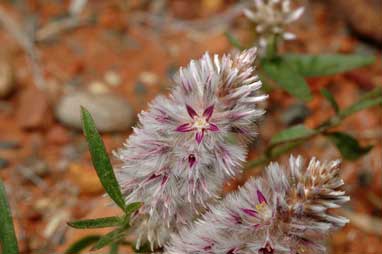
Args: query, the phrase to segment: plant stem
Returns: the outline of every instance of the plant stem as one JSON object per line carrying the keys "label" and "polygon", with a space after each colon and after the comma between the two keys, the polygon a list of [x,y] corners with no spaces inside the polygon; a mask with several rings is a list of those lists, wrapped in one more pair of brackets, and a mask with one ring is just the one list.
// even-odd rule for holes
{"label": "plant stem", "polygon": [[340,111],[340,112],[317,126],[312,134],[305,137],[286,142],[279,143],[268,146],[265,151],[261,156],[254,160],[248,162],[244,170],[249,170],[261,165],[263,165],[276,158],[290,151],[306,142],[309,139],[321,134],[325,134],[328,130],[341,124],[343,121],[345,119],[351,115],[361,110],[378,105],[382,105],[382,89],[379,87],[361,97],[359,101]]}

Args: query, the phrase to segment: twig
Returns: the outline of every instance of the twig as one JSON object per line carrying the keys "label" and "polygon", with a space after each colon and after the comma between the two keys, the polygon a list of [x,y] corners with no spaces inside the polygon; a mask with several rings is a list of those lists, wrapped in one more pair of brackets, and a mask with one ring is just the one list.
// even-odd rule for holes
{"label": "twig", "polygon": [[39,89],[43,90],[47,87],[45,85],[46,83],[43,74],[43,72],[40,66],[40,58],[33,42],[31,38],[29,38],[26,34],[21,28],[19,24],[11,17],[7,14],[5,10],[0,6],[0,22],[7,31],[13,36],[20,46],[24,49],[28,56],[29,62],[30,62],[35,84]]}
{"label": "twig", "polygon": [[140,23],[144,21],[152,26],[169,27],[174,30],[207,30],[211,29],[224,28],[228,24],[235,18],[241,14],[243,9],[250,5],[250,1],[243,1],[245,2],[235,4],[224,12],[220,14],[213,16],[209,18],[205,18],[193,21],[185,21],[170,17],[170,15],[163,14],[161,15],[156,15],[149,13],[145,13],[141,12],[137,13],[130,18],[129,23]]}
{"label": "twig", "polygon": [[314,130],[311,134],[288,142],[284,142],[273,144],[268,146],[263,154],[258,158],[247,163],[246,168],[248,170],[258,166],[263,165],[276,158],[277,158],[283,154],[288,152],[301,145],[307,140],[312,138],[321,134],[325,134],[328,130],[339,125],[348,117],[354,113],[370,107],[374,105],[364,105],[364,107],[360,108],[360,103],[369,100],[373,100],[373,102],[378,102],[382,105],[382,88],[377,88],[372,91],[366,94],[357,102],[348,107],[341,111],[336,115],[325,121],[312,130]]}
{"label": "twig", "polygon": [[70,17],[57,21],[52,22],[41,28],[36,32],[36,37],[35,41],[38,42],[42,42],[47,40],[65,31],[80,27],[81,26],[86,25],[87,21],[83,21],[79,20],[77,16],[70,16]]}

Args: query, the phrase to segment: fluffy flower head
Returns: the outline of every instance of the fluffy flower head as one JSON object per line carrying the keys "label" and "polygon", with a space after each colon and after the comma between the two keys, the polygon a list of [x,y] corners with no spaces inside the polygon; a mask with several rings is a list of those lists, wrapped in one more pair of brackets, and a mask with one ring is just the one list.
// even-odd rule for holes
{"label": "fluffy flower head", "polygon": [[190,227],[185,227],[178,235],[174,234],[167,249],[167,253],[172,254],[255,254],[295,254],[299,253],[310,254],[325,253],[325,248],[322,243],[327,233],[336,228],[344,226],[348,222],[346,218],[330,215],[327,210],[338,207],[349,199],[341,189],[343,182],[339,175],[338,161],[322,163],[313,158],[304,170],[301,157],[290,157],[289,169],[284,169],[274,162],[268,166],[265,178],[251,179],[238,191],[227,196],[219,205],[211,206],[209,211],[199,220]]}
{"label": "fluffy flower head", "polygon": [[175,78],[175,84],[169,96],[159,96],[150,105],[148,111],[139,114],[139,124],[125,144],[116,154],[121,161],[119,180],[127,202],[143,202],[144,204],[133,219],[138,235],[138,243],[148,240],[152,246],[161,246],[167,240],[169,233],[192,220],[198,212],[202,212],[208,203],[217,197],[226,178],[236,175],[240,170],[240,166],[246,155],[246,143],[255,136],[254,128],[255,120],[265,112],[256,106],[268,96],[258,94],[261,84],[254,72],[255,49],[250,49],[236,55],[226,55],[220,58],[216,55],[212,58],[207,53],[199,61],[191,61],[187,68],[181,68]]}
{"label": "fluffy flower head", "polygon": [[265,49],[267,45],[268,40],[273,36],[277,36],[283,39],[287,40],[291,40],[295,38],[295,35],[289,32],[285,31],[286,26],[292,22],[296,20],[303,14],[304,8],[302,7],[298,8],[294,11],[291,7],[291,0],[254,0],[254,8],[250,9],[245,9],[244,12],[245,16],[253,22],[256,26],[256,31],[258,38],[258,45],[261,50]]}

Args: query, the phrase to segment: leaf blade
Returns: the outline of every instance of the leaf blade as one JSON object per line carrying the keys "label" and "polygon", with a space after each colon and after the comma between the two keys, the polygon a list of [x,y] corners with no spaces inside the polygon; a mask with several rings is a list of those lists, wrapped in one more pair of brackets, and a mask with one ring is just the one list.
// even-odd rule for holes
{"label": "leaf blade", "polygon": [[323,88],[320,91],[323,96],[324,96],[337,114],[339,111],[340,110],[338,105],[334,97],[327,89]]}
{"label": "leaf blade", "polygon": [[240,42],[233,34],[228,31],[227,30],[224,34],[231,45],[236,48],[240,50],[243,50],[244,48]]}
{"label": "leaf blade", "polygon": [[94,251],[94,250],[98,250],[110,244],[114,243],[119,240],[122,236],[123,231],[122,227],[117,229],[110,232],[105,235],[101,236],[101,237],[97,242],[92,248],[91,250]]}
{"label": "leaf blade", "polygon": [[308,85],[302,76],[297,72],[290,67],[286,62],[281,59],[273,59],[271,60],[267,60],[263,61],[262,66],[269,77],[276,81],[280,87],[286,91],[293,96],[304,101],[308,101],[312,99],[311,91]]}
{"label": "leaf blade", "polygon": [[356,139],[351,136],[351,135],[341,132],[331,132],[325,134],[329,139],[338,149],[344,159],[349,160],[355,160],[359,158],[369,152],[372,148],[372,146],[361,147]]}
{"label": "leaf blade", "polygon": [[293,141],[304,138],[308,137],[315,134],[315,130],[308,128],[303,125],[297,125],[284,130],[283,130],[272,137],[271,141],[271,145],[273,145],[286,142]]}
{"label": "leaf blade", "polygon": [[91,115],[83,106],[81,109],[83,126],[83,130],[88,143],[89,150],[91,155],[92,161],[98,176],[105,190],[112,200],[123,210],[125,210],[126,206],[123,196],[116,178],[102,139],[95,126],[94,120],[93,120]]}
{"label": "leaf blade", "polygon": [[84,250],[91,245],[99,240],[102,237],[99,235],[89,235],[82,238],[71,244],[67,250],[66,249],[65,254],[77,254]]}
{"label": "leaf blade", "polygon": [[359,111],[361,111],[365,109],[379,105],[382,105],[382,97],[379,97],[375,98],[369,98],[364,100],[360,100],[359,102],[354,104],[343,110],[340,114],[341,117],[347,117]]}
{"label": "leaf blade", "polygon": [[92,219],[69,222],[68,225],[74,228],[80,229],[97,228],[101,228],[117,226],[121,224],[122,220],[121,218],[116,216],[111,216],[113,217],[108,217]]}
{"label": "leaf blade", "polygon": [[11,211],[9,205],[6,195],[6,192],[3,184],[0,179],[0,241],[0,245],[2,253],[13,254],[18,254],[19,252],[17,240],[14,228]]}
{"label": "leaf blade", "polygon": [[373,63],[377,60],[374,56],[358,55],[346,55],[336,54],[312,55],[290,54],[284,54],[281,58],[285,61],[296,71],[305,77],[312,77],[334,75],[334,74],[349,71],[353,69],[368,65]]}

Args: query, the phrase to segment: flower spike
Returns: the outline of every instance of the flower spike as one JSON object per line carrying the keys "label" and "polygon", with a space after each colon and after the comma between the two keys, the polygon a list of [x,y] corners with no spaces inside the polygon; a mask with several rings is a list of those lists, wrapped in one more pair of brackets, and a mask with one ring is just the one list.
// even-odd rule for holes
{"label": "flower spike", "polygon": [[150,242],[152,248],[163,246],[171,232],[175,232],[205,210],[207,204],[216,200],[225,180],[239,173],[247,152],[246,144],[256,135],[255,121],[265,112],[257,104],[268,98],[258,91],[262,84],[255,74],[254,63],[257,49],[253,48],[235,55],[213,56],[206,54],[198,61],[191,61],[188,67],[180,69],[174,79],[175,83],[169,97],[159,96],[150,104],[148,111],[139,114],[139,124],[122,149],[115,153],[121,161],[118,172],[118,179],[127,203],[134,202],[144,202],[139,212],[130,219],[138,235],[137,247],[144,242]]}

